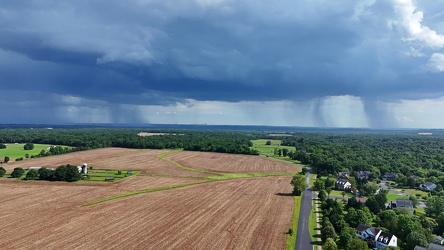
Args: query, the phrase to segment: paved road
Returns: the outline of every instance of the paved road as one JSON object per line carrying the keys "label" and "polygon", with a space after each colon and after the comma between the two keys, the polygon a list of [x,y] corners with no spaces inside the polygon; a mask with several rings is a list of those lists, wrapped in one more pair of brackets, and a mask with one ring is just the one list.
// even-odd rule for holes
{"label": "paved road", "polygon": [[[301,208],[299,218],[297,236],[295,250],[313,250],[313,246],[311,243],[311,239],[308,227],[309,216],[312,208],[312,199],[313,195],[312,193],[311,186],[303,192],[302,197]],[[309,182],[310,174],[308,172],[306,181]]]}

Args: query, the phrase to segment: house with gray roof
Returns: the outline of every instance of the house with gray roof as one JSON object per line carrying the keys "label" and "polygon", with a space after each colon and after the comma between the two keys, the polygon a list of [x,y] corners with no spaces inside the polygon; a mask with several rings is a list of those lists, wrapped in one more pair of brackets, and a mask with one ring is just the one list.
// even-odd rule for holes
{"label": "house with gray roof", "polygon": [[424,191],[428,191],[428,192],[432,191],[436,188],[436,184],[435,184],[431,182],[426,182],[422,184],[419,186],[419,190],[420,189]]}
{"label": "house with gray roof", "polygon": [[399,208],[407,208],[413,211],[414,209],[413,202],[411,200],[407,199],[397,199],[393,202],[391,202],[391,207],[392,209]]}

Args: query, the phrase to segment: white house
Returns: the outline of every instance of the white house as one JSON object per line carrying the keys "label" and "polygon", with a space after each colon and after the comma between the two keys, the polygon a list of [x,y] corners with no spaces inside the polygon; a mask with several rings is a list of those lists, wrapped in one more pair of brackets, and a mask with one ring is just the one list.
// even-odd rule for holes
{"label": "white house", "polygon": [[396,247],[397,245],[397,238],[395,235],[385,232],[381,231],[376,237],[376,247],[379,248],[386,248],[384,247],[392,246]]}
{"label": "white house", "polygon": [[337,190],[341,190],[350,191],[351,189],[351,183],[345,180],[337,180],[335,183],[335,187]]}
{"label": "white house", "polygon": [[371,240],[375,242],[375,247],[380,248],[384,248],[389,246],[393,246],[396,247],[397,245],[397,238],[395,235],[385,232],[382,231],[374,227],[371,227],[366,225],[360,224],[356,229],[357,236],[363,240],[371,239]]}

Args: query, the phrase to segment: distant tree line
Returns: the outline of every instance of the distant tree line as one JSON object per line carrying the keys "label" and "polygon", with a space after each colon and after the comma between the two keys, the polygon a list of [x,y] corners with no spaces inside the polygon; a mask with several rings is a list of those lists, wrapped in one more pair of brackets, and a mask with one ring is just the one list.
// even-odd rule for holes
{"label": "distant tree line", "polygon": [[[259,138],[261,133],[238,131],[227,131],[161,130],[150,130],[150,132],[161,132],[165,135],[147,136],[138,136],[138,132],[145,131],[147,129],[113,128],[105,128],[69,129],[65,128],[55,129],[8,129],[0,129],[0,144],[9,143],[26,143],[64,145],[73,147],[66,152],[70,152],[109,147],[117,147],[147,149],[174,149],[181,148],[185,150],[215,152],[241,154],[259,154],[258,151],[250,149],[252,145],[251,140]],[[39,155],[40,156],[52,155],[62,153],[60,147],[53,150]]]}
{"label": "distant tree line", "polygon": [[344,171],[356,172],[366,170],[371,171],[371,179],[381,179],[384,174],[392,172],[398,174],[396,181],[401,186],[413,188],[427,180],[444,186],[444,135],[423,136],[410,133],[367,133],[301,133],[282,138],[282,145],[295,147],[295,151],[287,152],[287,156],[302,163],[313,166],[319,174],[326,175],[331,174],[335,175],[339,172]]}

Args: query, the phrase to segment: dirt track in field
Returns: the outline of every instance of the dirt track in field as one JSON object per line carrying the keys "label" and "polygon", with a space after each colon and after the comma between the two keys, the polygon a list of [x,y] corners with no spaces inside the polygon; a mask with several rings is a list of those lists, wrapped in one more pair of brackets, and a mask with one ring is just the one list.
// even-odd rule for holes
{"label": "dirt track in field", "polygon": [[176,152],[168,156],[168,158],[188,167],[202,170],[222,172],[233,173],[257,173],[262,172],[266,173],[277,172],[282,172],[291,173],[300,171],[300,167],[294,164],[288,162],[280,161],[262,157],[247,155],[224,154],[218,153],[199,152],[187,151],[182,151],[180,152]]}
{"label": "dirt track in field", "polygon": [[[75,164],[87,163],[95,168],[128,169],[124,166],[133,166],[132,170],[139,170],[146,174],[162,174],[162,176],[133,176],[114,183],[70,183],[35,181],[24,181],[0,178],[0,199],[2,211],[0,215],[0,234],[3,238],[0,242],[0,249],[285,249],[286,232],[290,226],[293,207],[293,197],[285,195],[291,192],[290,177],[262,177],[219,181],[131,196],[89,206],[83,205],[109,196],[156,187],[162,187],[201,181],[206,174],[184,170],[160,159],[158,155],[170,151],[111,148],[80,152],[64,155],[27,160],[6,165],[9,172],[15,167],[43,166],[54,167],[68,163]],[[170,153],[167,157],[187,167],[215,171],[247,173],[252,172],[295,172],[295,165],[256,156],[231,155],[180,151]],[[199,161],[199,153],[203,161]]]}

